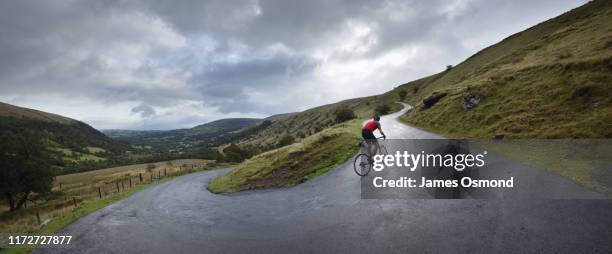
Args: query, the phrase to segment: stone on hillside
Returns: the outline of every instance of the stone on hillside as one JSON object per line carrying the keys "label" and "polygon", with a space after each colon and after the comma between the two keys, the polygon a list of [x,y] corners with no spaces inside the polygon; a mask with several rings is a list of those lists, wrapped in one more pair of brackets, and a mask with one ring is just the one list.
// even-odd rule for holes
{"label": "stone on hillside", "polygon": [[485,97],[481,94],[477,93],[476,93],[467,92],[463,93],[463,100],[462,104],[464,109],[467,110],[471,109],[477,106],[484,98]]}

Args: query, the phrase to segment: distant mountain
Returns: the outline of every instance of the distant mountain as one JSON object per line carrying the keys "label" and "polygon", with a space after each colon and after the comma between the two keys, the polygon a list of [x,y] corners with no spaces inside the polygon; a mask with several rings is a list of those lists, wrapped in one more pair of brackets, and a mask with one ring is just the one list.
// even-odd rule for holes
{"label": "distant mountain", "polygon": [[105,134],[112,138],[130,143],[137,146],[142,146],[150,148],[159,152],[185,156],[192,155],[198,157],[202,157],[203,153],[207,152],[206,150],[218,143],[217,140],[221,139],[241,129],[256,125],[262,122],[262,119],[248,118],[229,118],[214,121],[187,129],[181,129],[162,131],[146,131],[124,130],[102,130]]}
{"label": "distant mountain", "polygon": [[31,130],[38,133],[46,132],[52,142],[52,149],[55,153],[58,160],[57,162],[59,166],[73,169],[79,168],[79,164],[86,163],[96,163],[111,160],[115,161],[118,157],[127,151],[131,147],[127,144],[110,138],[85,123],[67,117],[32,109],[20,107],[0,102],[0,132],[4,134],[18,132],[24,130]]}
{"label": "distant mountain", "polygon": [[187,130],[186,134],[189,135],[217,134],[222,133],[235,131],[249,126],[254,125],[263,119],[249,118],[228,118],[226,119],[222,119],[199,125]]}

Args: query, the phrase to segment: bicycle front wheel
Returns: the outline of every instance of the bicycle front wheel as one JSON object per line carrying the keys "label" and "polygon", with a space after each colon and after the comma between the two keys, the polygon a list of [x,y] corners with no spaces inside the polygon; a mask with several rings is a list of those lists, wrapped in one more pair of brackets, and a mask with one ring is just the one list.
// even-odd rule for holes
{"label": "bicycle front wheel", "polygon": [[354,164],[354,170],[358,176],[364,176],[368,174],[372,166],[369,156],[367,154],[361,153],[355,157]]}

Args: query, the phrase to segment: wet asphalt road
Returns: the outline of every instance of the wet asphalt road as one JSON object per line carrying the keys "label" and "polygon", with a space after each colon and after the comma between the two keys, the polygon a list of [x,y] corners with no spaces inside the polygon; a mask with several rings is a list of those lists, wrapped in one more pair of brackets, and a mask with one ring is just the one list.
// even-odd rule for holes
{"label": "wet asphalt road", "polygon": [[[360,179],[353,171],[350,161],[325,174],[293,188],[250,191],[228,195],[215,195],[207,191],[206,186],[211,179],[227,170],[205,172],[184,176],[137,193],[130,197],[82,218],[66,228],[62,233],[74,236],[71,247],[60,249],[37,249],[35,253],[273,253],[279,252],[324,253],[348,252],[355,253],[389,252],[400,253],[612,253],[612,202],[608,200],[561,200],[539,199],[487,200],[438,200],[426,199],[404,200],[360,200]],[[439,136],[408,127],[394,120],[395,114],[383,118],[383,126],[389,137],[399,135],[403,138],[435,138]]]}

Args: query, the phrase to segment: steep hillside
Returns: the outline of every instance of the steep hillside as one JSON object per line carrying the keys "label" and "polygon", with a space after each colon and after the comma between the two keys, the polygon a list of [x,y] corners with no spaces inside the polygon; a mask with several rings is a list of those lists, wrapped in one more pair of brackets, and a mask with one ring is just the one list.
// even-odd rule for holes
{"label": "steep hillside", "polygon": [[116,160],[116,157],[122,154],[130,148],[127,144],[109,138],[85,123],[72,119],[54,114],[44,112],[27,108],[19,107],[4,103],[0,103],[0,132],[4,134],[12,133],[26,130],[30,130],[39,133],[46,132],[52,142],[52,148],[56,153],[58,165],[73,170],[80,168],[80,164],[94,163],[109,160]]}
{"label": "steep hillside", "polygon": [[612,138],[612,132],[612,51],[612,1],[594,1],[514,35],[477,53],[450,70],[405,84],[396,89],[408,91],[408,101],[417,108],[403,116],[402,120],[412,125],[455,137],[503,138]]}

